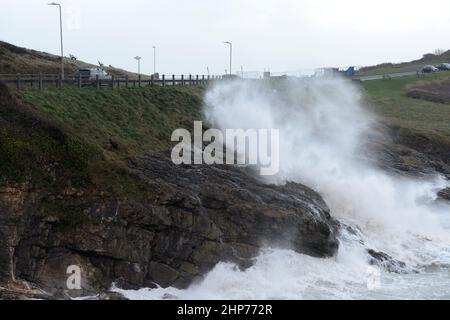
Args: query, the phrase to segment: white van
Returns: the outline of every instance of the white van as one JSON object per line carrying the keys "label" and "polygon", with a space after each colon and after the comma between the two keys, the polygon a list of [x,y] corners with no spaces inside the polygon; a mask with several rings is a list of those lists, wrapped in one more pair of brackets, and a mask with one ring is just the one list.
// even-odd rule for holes
{"label": "white van", "polygon": [[81,75],[82,79],[96,80],[97,77],[102,80],[111,80],[112,78],[113,77],[103,70],[99,69],[95,69],[93,68],[91,69],[80,69],[75,72],[75,76],[77,77]]}

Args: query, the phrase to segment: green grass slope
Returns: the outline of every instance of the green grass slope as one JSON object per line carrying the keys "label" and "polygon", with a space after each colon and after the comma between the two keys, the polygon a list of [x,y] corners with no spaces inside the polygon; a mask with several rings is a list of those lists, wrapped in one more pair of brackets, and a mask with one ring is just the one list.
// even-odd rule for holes
{"label": "green grass slope", "polygon": [[190,129],[193,125],[193,120],[201,120],[201,110],[203,89],[199,87],[156,87],[132,88],[116,90],[106,89],[98,90],[91,88],[81,90],[76,88],[50,89],[40,91],[31,89],[18,91],[17,96],[21,102],[32,105],[40,112],[44,113],[57,122],[71,127],[77,134],[90,143],[106,151],[113,150],[122,154],[133,154],[149,149],[158,152],[170,147],[170,137],[173,130],[181,127]]}
{"label": "green grass slope", "polygon": [[119,90],[105,89],[100,90],[71,88],[38,90],[34,89],[25,89],[11,93],[7,87],[0,84],[0,184],[4,185],[30,181],[35,185],[51,189],[58,189],[69,186],[84,186],[97,185],[120,192],[130,193],[135,186],[135,182],[130,176],[125,162],[131,157],[146,151],[161,152],[170,149],[173,144],[170,140],[172,131],[178,128],[192,128],[194,120],[200,120],[204,88],[198,87],[168,87],[124,88]]}
{"label": "green grass slope", "polygon": [[444,72],[428,75],[424,78],[419,79],[415,76],[409,77],[398,78],[390,80],[378,80],[363,82],[362,85],[369,98],[369,103],[372,109],[380,118],[386,124],[406,129],[426,136],[433,139],[437,139],[450,142],[450,105],[411,98],[407,96],[406,92],[408,86],[417,83],[425,83],[440,79],[444,79],[450,77],[450,72]]}
{"label": "green grass slope", "polygon": [[[417,83],[430,83],[448,77],[450,73],[440,73],[438,74],[428,75],[424,78],[410,77],[385,80],[368,81],[362,84],[367,94],[368,106],[378,117],[381,122],[388,126],[394,144],[387,139],[388,148],[399,155],[403,162],[403,166],[420,168],[423,166],[432,167],[436,170],[445,174],[449,173],[444,164],[450,165],[450,105],[407,97],[407,88]],[[425,155],[417,158],[415,152]],[[423,162],[426,157],[428,162]]]}
{"label": "green grass slope", "polygon": [[425,65],[433,65],[441,63],[450,63],[450,50],[449,50],[439,55],[431,54],[426,54],[420,59],[409,62],[397,63],[383,63],[378,65],[365,67],[361,68],[356,75],[360,76],[379,75],[395,73],[415,71],[422,68]]}
{"label": "green grass slope", "polygon": [[[20,47],[4,42],[0,41],[0,74],[36,74],[40,73],[47,74],[60,74],[61,60],[60,56],[54,55],[47,53]],[[77,69],[84,68],[96,68],[99,66],[79,60],[70,60],[67,56],[64,60],[64,66],[66,74],[73,74]],[[112,75],[121,76],[127,76],[137,78],[137,74],[122,69],[111,67],[105,67],[105,70]]]}

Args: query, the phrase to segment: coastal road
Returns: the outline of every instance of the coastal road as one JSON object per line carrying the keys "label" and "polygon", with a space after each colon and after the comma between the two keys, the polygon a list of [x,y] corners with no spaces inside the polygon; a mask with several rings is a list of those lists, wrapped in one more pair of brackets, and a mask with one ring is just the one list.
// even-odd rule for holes
{"label": "coastal road", "polygon": [[381,80],[387,78],[395,78],[409,76],[415,75],[418,73],[415,71],[411,71],[407,72],[395,73],[381,75],[361,76],[356,76],[353,78],[362,81]]}

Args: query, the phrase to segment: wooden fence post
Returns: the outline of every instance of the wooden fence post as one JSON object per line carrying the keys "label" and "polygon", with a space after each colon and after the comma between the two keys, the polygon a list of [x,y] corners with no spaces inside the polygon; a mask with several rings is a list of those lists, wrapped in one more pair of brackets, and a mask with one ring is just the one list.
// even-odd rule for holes
{"label": "wooden fence post", "polygon": [[181,78],[181,85],[184,86],[184,76],[182,73]]}
{"label": "wooden fence post", "polygon": [[127,74],[125,77],[125,83],[127,89],[129,86],[129,77]]}
{"label": "wooden fence post", "polygon": [[39,78],[38,82],[39,80],[39,86],[38,84],[39,90],[42,90],[42,73],[39,73]]}
{"label": "wooden fence post", "polygon": [[62,77],[60,74],[58,77],[58,87],[61,89],[63,85],[62,80],[63,82]]}
{"label": "wooden fence post", "polygon": [[140,89],[141,86],[141,76],[139,73],[138,80],[138,85]]}
{"label": "wooden fence post", "polygon": [[165,84],[165,74],[163,74],[162,77],[162,85],[164,88]]}
{"label": "wooden fence post", "polygon": [[196,86],[200,85],[199,84],[199,75],[196,75]]}
{"label": "wooden fence post", "polygon": [[172,78],[172,86],[175,86],[176,85],[175,76],[173,73]]}
{"label": "wooden fence post", "polygon": [[188,85],[191,86],[192,84],[192,76],[193,75],[189,74],[189,78]]}
{"label": "wooden fence post", "polygon": [[115,78],[113,74],[111,77],[111,88],[114,89],[114,84]]}
{"label": "wooden fence post", "polygon": [[77,78],[78,82],[78,88],[81,89],[82,87],[82,77],[80,72],[78,75],[78,80]]}
{"label": "wooden fence post", "polygon": [[17,85],[17,89],[20,89],[21,81],[20,74],[17,74],[17,81],[16,79],[17,83],[16,82]]}
{"label": "wooden fence post", "polygon": [[154,86],[154,76],[152,73],[151,78],[150,82],[151,80],[151,86]]}

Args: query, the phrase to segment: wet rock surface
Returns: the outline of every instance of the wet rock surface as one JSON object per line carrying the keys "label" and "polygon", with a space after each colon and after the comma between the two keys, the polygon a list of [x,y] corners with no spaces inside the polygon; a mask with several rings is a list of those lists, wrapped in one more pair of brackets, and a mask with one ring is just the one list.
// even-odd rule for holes
{"label": "wet rock surface", "polygon": [[450,178],[450,144],[442,141],[431,140],[430,138],[410,131],[393,127],[382,126],[367,139],[366,152],[363,156],[363,158],[384,170],[397,174],[419,177],[438,173]]}
{"label": "wet rock surface", "polygon": [[[450,180],[450,142],[433,140],[428,137],[406,130],[393,127],[384,126],[379,128],[378,132],[374,131],[372,135],[368,137],[368,142],[365,147],[365,152],[360,156],[366,161],[386,172],[396,175],[407,176],[417,178],[426,178],[433,176],[440,175],[449,180]],[[440,200],[450,201],[450,190],[446,188],[437,193]]]}
{"label": "wet rock surface", "polygon": [[438,196],[442,199],[447,200],[445,201],[450,201],[450,188],[448,188],[441,190],[438,194]]}
{"label": "wet rock surface", "polygon": [[[43,290],[42,297],[65,298],[76,295],[88,295],[107,290],[114,281],[123,288],[151,287],[156,285],[183,288],[201,277],[219,262],[226,261],[233,262],[243,269],[249,266],[262,246],[287,246],[298,252],[318,257],[334,256],[338,248],[338,223],[330,215],[328,207],[316,192],[300,184],[290,183],[284,186],[267,185],[257,180],[245,169],[226,166],[176,166],[166,157],[148,154],[130,161],[129,165],[135,179],[145,183],[149,195],[144,201],[131,198],[118,198],[101,190],[70,188],[55,195],[35,188],[29,183],[0,188],[0,282],[4,288],[4,295],[20,281],[26,281]],[[68,276],[66,268],[71,265],[81,266],[82,290],[68,291],[66,284]],[[63,208],[54,208],[55,201],[65,204]]]}
{"label": "wet rock surface", "polygon": [[389,255],[385,253],[373,250],[374,249],[370,249],[366,252],[370,255],[369,262],[371,265],[375,265],[386,270],[390,272],[401,273],[407,272],[406,271],[406,269],[407,265],[403,262],[395,259]]}

